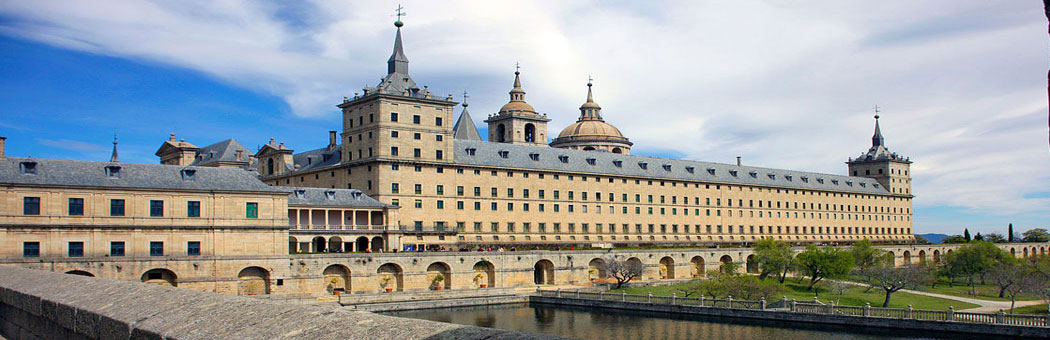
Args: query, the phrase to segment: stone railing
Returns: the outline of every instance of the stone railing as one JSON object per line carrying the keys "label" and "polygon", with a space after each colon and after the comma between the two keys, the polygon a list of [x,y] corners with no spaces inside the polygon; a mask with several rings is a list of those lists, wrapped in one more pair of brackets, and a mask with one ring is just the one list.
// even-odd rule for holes
{"label": "stone railing", "polygon": [[730,296],[725,299],[714,299],[702,297],[679,297],[675,294],[668,296],[655,296],[650,293],[646,295],[620,293],[592,292],[577,290],[562,290],[538,290],[538,294],[545,297],[564,298],[641,303],[663,305],[775,311],[782,312],[856,317],[928,321],[944,321],[966,323],[1007,325],[1037,327],[1050,327],[1050,315],[1007,314],[1003,311],[992,313],[956,312],[951,306],[948,310],[919,310],[911,308],[889,308],[873,307],[868,304],[862,307],[852,306],[840,306],[833,303],[806,302],[784,299],[770,303],[765,300],[744,300],[734,299]]}

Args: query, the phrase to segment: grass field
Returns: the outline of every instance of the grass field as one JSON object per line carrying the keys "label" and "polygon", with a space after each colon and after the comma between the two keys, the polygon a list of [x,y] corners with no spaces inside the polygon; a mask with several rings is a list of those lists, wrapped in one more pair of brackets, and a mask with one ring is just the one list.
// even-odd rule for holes
{"label": "grass field", "polygon": [[[939,310],[946,310],[950,305],[957,310],[979,307],[976,305],[960,301],[930,297],[921,295],[898,292],[892,295],[890,307],[895,308],[905,308],[910,304],[916,309]],[[825,289],[819,289],[816,293],[819,300],[825,304],[838,298],[838,304],[850,306],[863,306],[866,302],[880,308],[884,299],[884,291],[873,289],[865,293],[866,288],[860,286],[846,290],[840,298]],[[807,281],[799,283],[794,278],[790,278],[784,282],[787,289],[786,295],[788,299],[812,301],[815,295],[815,291],[807,291]],[[658,296],[668,296],[676,292],[677,284],[668,286],[638,287],[623,288],[629,294],[646,294],[650,292]],[[622,290],[615,290],[609,292],[618,293]]]}
{"label": "grass field", "polygon": [[1048,311],[1048,304],[1038,304],[1040,305],[1035,305],[1023,307],[1015,308],[1014,311],[1015,314],[1033,314],[1046,315]]}
{"label": "grass field", "polygon": [[[970,287],[964,283],[956,282],[953,287],[949,287],[946,280],[942,280],[936,284],[935,288],[925,287],[921,290],[933,293],[963,297],[972,297],[970,293]],[[999,301],[1010,301],[1009,295],[1003,298],[998,298],[999,288],[993,285],[984,285],[976,284],[975,289],[977,293],[976,299]],[[1035,300],[1040,299],[1036,296],[1022,294],[1017,297],[1017,301],[1030,300]]]}

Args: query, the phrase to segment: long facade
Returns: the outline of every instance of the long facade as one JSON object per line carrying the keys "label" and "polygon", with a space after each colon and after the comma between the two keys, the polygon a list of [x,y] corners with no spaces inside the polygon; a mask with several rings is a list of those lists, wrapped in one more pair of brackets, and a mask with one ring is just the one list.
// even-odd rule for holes
{"label": "long facade", "polygon": [[[603,118],[590,84],[580,118],[547,146],[546,118],[526,103],[522,75],[516,71],[509,103],[484,121],[489,124],[489,141],[482,141],[473,124],[452,124],[457,103],[419,88],[409,74],[399,26],[386,78],[337,106],[343,111],[341,134],[333,131],[327,148],[298,153],[272,141],[256,154],[261,180],[271,185],[358,189],[382,202],[402,207],[391,223],[400,229],[422,231],[449,231],[454,234],[420,235],[403,243],[421,246],[567,246],[682,245],[721,243],[746,243],[769,237],[794,242],[850,242],[866,238],[879,242],[906,242],[912,240],[912,193],[910,189],[910,160],[887,151],[878,126],[871,151],[856,160],[850,159],[848,176],[727,164],[628,155],[632,143]],[[464,106],[458,122],[473,122]]]}

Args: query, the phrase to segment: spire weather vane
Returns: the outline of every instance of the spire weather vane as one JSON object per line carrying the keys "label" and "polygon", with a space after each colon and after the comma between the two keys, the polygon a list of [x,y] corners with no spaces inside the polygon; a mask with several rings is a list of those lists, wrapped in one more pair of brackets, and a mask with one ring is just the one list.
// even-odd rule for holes
{"label": "spire weather vane", "polygon": [[874,105],[873,109],[875,113],[875,118],[878,119],[879,117],[880,110],[878,105]]}
{"label": "spire weather vane", "polygon": [[396,16],[398,21],[400,21],[400,17],[408,15],[404,12],[403,11],[404,7],[399,4],[396,10]]}
{"label": "spire weather vane", "polygon": [[515,73],[519,73],[520,69],[520,64],[519,62],[515,62]]}
{"label": "spire weather vane", "polygon": [[462,95],[463,97],[463,102],[466,103],[469,97],[467,91],[464,91]]}

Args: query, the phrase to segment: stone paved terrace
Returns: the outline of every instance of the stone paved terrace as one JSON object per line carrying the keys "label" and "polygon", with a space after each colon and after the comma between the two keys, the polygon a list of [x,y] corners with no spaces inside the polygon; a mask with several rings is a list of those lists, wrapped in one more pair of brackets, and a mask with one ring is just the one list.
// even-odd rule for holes
{"label": "stone paved terrace", "polygon": [[0,337],[13,340],[30,339],[561,339],[552,335],[533,334],[394,317],[354,311],[338,307],[284,304],[277,302],[140,283],[86,277],[0,265]]}

